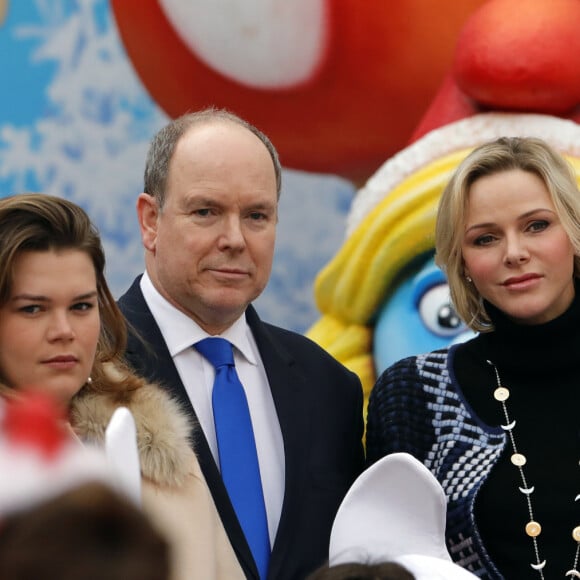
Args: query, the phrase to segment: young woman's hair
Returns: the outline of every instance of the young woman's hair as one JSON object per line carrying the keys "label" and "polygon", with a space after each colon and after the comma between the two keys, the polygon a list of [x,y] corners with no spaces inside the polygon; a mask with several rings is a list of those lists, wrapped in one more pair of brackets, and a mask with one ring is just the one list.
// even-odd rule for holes
{"label": "young woman's hair", "polygon": [[[77,250],[86,253],[93,263],[96,279],[101,327],[94,364],[91,373],[91,382],[86,384],[85,388],[107,391],[116,391],[120,386],[105,370],[106,363],[113,362],[124,369],[123,358],[127,337],[127,328],[125,320],[112,295],[105,279],[105,255],[98,231],[84,210],[74,203],[65,199],[40,193],[27,193],[0,199],[0,306],[4,306],[11,297],[15,261],[23,252],[39,252]],[[124,382],[126,390],[136,388],[128,376],[128,382]]]}
{"label": "young woman's hair", "polygon": [[480,178],[506,171],[519,169],[538,176],[545,184],[560,220],[575,250],[574,274],[578,277],[580,269],[580,199],[575,172],[568,162],[547,143],[537,138],[503,137],[482,145],[473,150],[458,167],[441,196],[437,215],[435,236],[436,252],[435,261],[447,275],[452,301],[459,315],[473,330],[485,332],[494,329],[475,286],[466,280],[462,252],[462,246],[470,187]]}

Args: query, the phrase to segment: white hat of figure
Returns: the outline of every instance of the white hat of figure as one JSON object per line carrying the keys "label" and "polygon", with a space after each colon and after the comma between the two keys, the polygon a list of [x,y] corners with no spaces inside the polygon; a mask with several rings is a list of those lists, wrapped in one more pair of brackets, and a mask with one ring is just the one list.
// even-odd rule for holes
{"label": "white hat of figure", "polygon": [[337,513],[331,533],[329,553],[330,566],[352,562],[366,563],[395,562],[403,566],[419,580],[471,580],[474,575],[453,563],[445,545],[446,497],[439,483],[428,469],[411,455],[404,453],[394,453],[381,459],[360,475],[347,493]]}

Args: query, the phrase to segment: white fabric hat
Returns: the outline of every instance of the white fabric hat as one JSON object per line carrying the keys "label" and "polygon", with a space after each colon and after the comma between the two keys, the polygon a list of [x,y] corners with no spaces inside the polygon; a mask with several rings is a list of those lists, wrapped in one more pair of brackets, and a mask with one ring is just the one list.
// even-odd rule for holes
{"label": "white fabric hat", "polygon": [[337,513],[331,533],[329,553],[330,566],[351,562],[374,563],[394,561],[405,567],[419,580],[468,580],[476,577],[452,562],[445,544],[446,498],[442,488],[430,471],[412,456],[405,453],[395,453],[381,459],[360,475],[347,493]]}

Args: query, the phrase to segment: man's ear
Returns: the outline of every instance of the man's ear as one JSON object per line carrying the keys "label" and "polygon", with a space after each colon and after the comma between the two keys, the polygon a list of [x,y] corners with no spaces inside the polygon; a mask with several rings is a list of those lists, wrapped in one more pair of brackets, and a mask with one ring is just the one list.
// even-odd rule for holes
{"label": "man's ear", "polygon": [[159,211],[158,204],[156,198],[146,193],[141,193],[138,197],[136,206],[138,219],[141,233],[142,243],[145,248],[151,252],[155,252]]}

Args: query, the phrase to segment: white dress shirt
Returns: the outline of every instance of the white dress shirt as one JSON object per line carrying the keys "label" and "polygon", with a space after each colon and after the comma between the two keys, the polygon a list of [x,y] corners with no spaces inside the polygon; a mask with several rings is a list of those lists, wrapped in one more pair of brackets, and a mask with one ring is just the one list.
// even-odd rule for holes
{"label": "white dress shirt", "polygon": [[[267,515],[270,541],[273,545],[281,513],[284,494],[285,465],[283,439],[265,370],[255,340],[243,314],[231,327],[218,336],[232,342],[236,369],[247,397],[255,437]],[[219,459],[212,407],[212,392],[215,373],[214,367],[191,345],[209,336],[198,324],[167,301],[154,287],[146,271],[142,277],[140,284],[145,300],[157,323],[191,402],[215,460],[219,469]]]}

